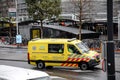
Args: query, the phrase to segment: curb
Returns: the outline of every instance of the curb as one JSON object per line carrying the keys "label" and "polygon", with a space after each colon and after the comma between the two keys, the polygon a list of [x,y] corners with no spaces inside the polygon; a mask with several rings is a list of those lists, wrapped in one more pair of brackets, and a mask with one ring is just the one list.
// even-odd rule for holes
{"label": "curb", "polygon": [[29,62],[26,60],[21,60],[9,59],[0,59],[0,60],[7,61],[13,61],[24,62]]}
{"label": "curb", "polygon": [[4,46],[0,46],[0,48],[7,48],[18,49],[27,49],[27,47],[25,47],[19,46],[21,47],[13,46],[6,45]]}

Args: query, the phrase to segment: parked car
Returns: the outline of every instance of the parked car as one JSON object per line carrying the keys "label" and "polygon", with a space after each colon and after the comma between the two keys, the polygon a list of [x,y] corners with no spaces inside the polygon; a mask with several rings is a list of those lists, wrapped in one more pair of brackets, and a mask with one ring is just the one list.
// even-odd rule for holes
{"label": "parked car", "polygon": [[50,76],[46,73],[42,71],[40,71],[28,69],[17,67],[10,66],[4,65],[0,65],[0,80],[51,80]]}

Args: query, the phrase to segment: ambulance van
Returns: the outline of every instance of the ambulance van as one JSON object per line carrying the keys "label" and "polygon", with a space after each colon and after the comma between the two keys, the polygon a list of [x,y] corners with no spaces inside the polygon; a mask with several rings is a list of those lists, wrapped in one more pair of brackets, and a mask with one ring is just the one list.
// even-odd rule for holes
{"label": "ambulance van", "polygon": [[100,61],[100,54],[97,52],[89,49],[83,42],[79,40],[74,38],[72,39],[42,39],[36,38],[38,39],[34,39],[30,41],[29,40],[28,47],[28,62],[29,64],[37,66],[37,68],[41,69],[47,67],[59,66],[72,67],[78,67],[82,70],[85,70],[89,68],[93,67],[97,65],[99,65]]}

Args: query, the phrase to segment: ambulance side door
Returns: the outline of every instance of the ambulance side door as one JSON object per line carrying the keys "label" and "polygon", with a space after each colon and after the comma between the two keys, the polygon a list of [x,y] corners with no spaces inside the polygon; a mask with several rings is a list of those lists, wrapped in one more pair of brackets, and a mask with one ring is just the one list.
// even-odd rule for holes
{"label": "ambulance side door", "polygon": [[57,61],[61,62],[59,61],[64,61],[65,56],[64,55],[64,44],[48,44],[48,53],[50,54],[51,60],[51,61],[55,62],[54,61],[56,62]]}

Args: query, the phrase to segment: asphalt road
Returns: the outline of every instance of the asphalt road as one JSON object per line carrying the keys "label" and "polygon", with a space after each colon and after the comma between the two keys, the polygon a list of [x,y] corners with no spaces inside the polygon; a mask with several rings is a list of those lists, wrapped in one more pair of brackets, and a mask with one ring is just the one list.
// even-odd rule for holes
{"label": "asphalt road", "polygon": [[[67,79],[65,80],[95,80],[99,78],[99,80],[101,79],[100,74],[102,74],[102,71],[98,69],[92,70],[81,71],[80,69],[76,68],[67,68],[59,67],[55,67],[52,69],[42,69],[42,71],[44,71],[53,76],[57,76],[62,77]],[[4,65],[8,65],[18,67],[26,68],[31,69],[38,70],[36,67],[31,65],[27,64],[27,62],[15,61],[0,60],[0,64]],[[104,80],[103,78],[102,80]]]}
{"label": "asphalt road", "polygon": [[[107,80],[106,77],[106,73],[102,71],[99,67],[94,68],[96,69],[83,71],[78,68],[69,68],[59,67],[55,67],[52,69],[43,69],[43,71],[44,71],[51,75],[58,76],[65,78],[68,80]],[[19,67],[27,68],[32,69],[36,69],[36,67],[28,64],[27,61],[27,49],[23,49],[7,48],[0,48],[0,65],[9,65]],[[116,80],[119,80],[120,78],[120,71],[119,73],[120,67],[119,65],[120,55],[118,54],[115,55],[116,67]]]}

